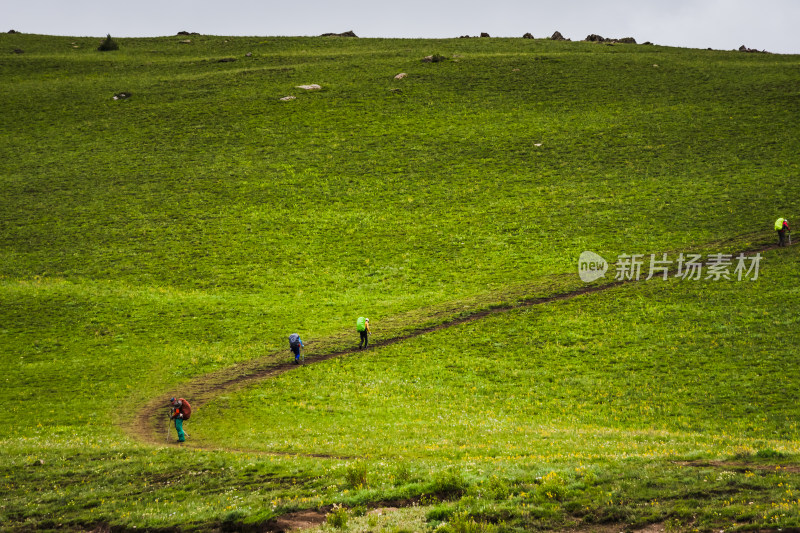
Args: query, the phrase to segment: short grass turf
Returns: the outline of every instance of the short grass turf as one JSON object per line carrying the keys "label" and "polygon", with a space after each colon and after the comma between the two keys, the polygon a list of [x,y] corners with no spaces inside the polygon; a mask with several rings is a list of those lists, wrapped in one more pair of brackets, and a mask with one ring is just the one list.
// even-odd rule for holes
{"label": "short grass turf", "polygon": [[567,458],[586,461],[627,456],[671,458],[692,455],[714,458],[744,448],[768,447],[796,453],[798,440],[796,375],[796,351],[791,332],[798,331],[798,317],[784,311],[800,305],[800,290],[791,280],[796,270],[796,254],[771,253],[763,260],[758,281],[723,281],[653,280],[492,316],[380,349],[369,350],[304,368],[267,381],[242,394],[224,396],[204,408],[202,418],[195,423],[197,437],[232,447],[349,456],[445,458],[456,461],[514,461],[521,457],[546,462]]}
{"label": "short grass turf", "polygon": [[[214,400],[188,425],[191,437],[209,449],[180,450],[142,443],[126,431],[136,410],[156,395],[180,394],[181,386],[210,372],[284,349],[286,335],[299,330],[311,347],[348,344],[356,316],[370,315],[378,340],[389,323],[397,331],[473,309],[582,286],[575,274],[579,252],[589,249],[604,255],[736,251],[773,243],[772,220],[798,213],[798,57],[522,39],[410,40],[185,36],[119,40],[119,52],[98,52],[99,39],[2,34],[0,40],[0,184],[0,353],[2,522],[9,530],[120,527],[219,529],[260,522],[293,509],[341,503],[354,508],[373,500],[426,498],[428,527],[503,529],[568,526],[599,521],[633,525],[657,521],[680,527],[797,526],[792,333],[797,332],[794,248],[767,253],[758,282],[652,282],[499,315],[361,355],[316,365]],[[739,466],[685,466],[672,460],[733,458]],[[270,450],[335,455],[327,458],[269,455]],[[420,59],[435,52],[449,60],[423,64]],[[319,82],[320,92],[295,88]]]}

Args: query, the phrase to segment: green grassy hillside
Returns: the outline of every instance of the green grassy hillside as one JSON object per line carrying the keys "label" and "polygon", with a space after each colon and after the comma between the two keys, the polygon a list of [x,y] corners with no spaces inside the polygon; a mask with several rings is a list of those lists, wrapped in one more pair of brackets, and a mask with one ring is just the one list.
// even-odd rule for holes
{"label": "green grassy hillside", "polygon": [[[437,40],[183,36],[118,40],[119,51],[97,52],[100,39],[1,34],[0,44],[0,291],[0,482],[5,494],[0,520],[8,530],[126,528],[218,529],[266,526],[291,511],[345,505],[350,530],[508,531],[612,523],[624,528],[660,522],[675,528],[798,527],[796,455],[800,444],[796,408],[797,256],[794,247],[774,250],[773,220],[800,214],[800,56],[520,39]],[[761,252],[759,279],[650,280],[578,295],[577,256],[588,249],[613,262],[621,254],[700,254]],[[152,414],[174,394],[198,401],[186,447],[167,443],[166,421]],[[306,366],[231,388],[223,382],[287,363],[286,337],[297,330],[308,347]],[[389,499],[416,504],[385,523],[359,510]],[[374,346],[365,353],[345,353],[358,342],[353,323],[360,314],[371,317]],[[566,294],[566,299],[529,305],[532,299]]]}

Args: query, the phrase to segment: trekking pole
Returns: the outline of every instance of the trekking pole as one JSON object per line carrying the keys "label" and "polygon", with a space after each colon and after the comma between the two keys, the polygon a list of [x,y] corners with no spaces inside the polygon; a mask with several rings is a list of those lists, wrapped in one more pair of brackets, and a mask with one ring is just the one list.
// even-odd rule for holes
{"label": "trekking pole", "polygon": [[170,434],[171,418],[168,417],[167,421],[166,430],[166,441],[169,442]]}

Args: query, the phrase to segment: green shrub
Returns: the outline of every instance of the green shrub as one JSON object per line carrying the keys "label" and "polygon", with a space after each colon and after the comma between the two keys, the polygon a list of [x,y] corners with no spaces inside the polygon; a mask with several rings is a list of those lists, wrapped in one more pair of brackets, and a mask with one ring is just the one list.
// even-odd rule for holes
{"label": "green shrub", "polygon": [[468,485],[461,472],[451,469],[443,471],[439,472],[434,475],[431,486],[431,492],[435,494],[452,496],[453,495],[463,495]]}
{"label": "green shrub", "polygon": [[542,501],[552,500],[561,501],[566,497],[567,491],[566,482],[555,472],[550,472],[550,473],[542,477],[541,482],[536,491]]}
{"label": "green shrub", "polygon": [[112,38],[110,34],[109,33],[105,39],[102,42],[98,48],[98,51],[112,51],[120,49],[118,45]]}
{"label": "green shrub", "polygon": [[246,513],[241,510],[232,510],[223,515],[222,522],[223,530],[228,531],[234,531],[239,529],[239,526],[242,520],[246,517]]}
{"label": "green shrub", "polygon": [[485,482],[481,488],[481,491],[485,496],[495,500],[502,500],[507,498],[511,492],[511,490],[506,481],[494,475]]}
{"label": "green shrub", "polygon": [[367,487],[367,478],[368,472],[366,463],[357,461],[348,466],[345,471],[345,480],[348,485],[353,488]]}
{"label": "green shrub", "polygon": [[496,528],[490,524],[475,521],[475,520],[468,512],[464,511],[453,515],[448,523],[436,529],[440,532],[457,533],[487,533],[496,531]]}
{"label": "green shrub", "polygon": [[423,494],[420,499],[420,505],[427,506],[436,505],[442,502],[438,496],[434,495]]}
{"label": "green shrub", "polygon": [[762,458],[770,458],[774,459],[781,458],[785,457],[785,454],[771,449],[762,449],[755,452],[755,457]]}
{"label": "green shrub", "polygon": [[349,516],[347,509],[339,505],[335,504],[332,510],[327,514],[326,521],[328,525],[337,529],[344,529],[347,525]]}
{"label": "green shrub", "polygon": [[428,511],[426,515],[426,520],[429,522],[443,522],[448,521],[453,514],[454,514],[454,510],[450,506],[444,505],[437,505]]}
{"label": "green shrub", "polygon": [[367,514],[367,510],[366,506],[362,505],[358,505],[353,507],[350,509],[350,514],[355,517],[361,517],[366,515]]}
{"label": "green shrub", "polygon": [[394,473],[395,483],[397,485],[408,483],[412,480],[412,475],[411,470],[407,462],[401,462],[396,465]]}

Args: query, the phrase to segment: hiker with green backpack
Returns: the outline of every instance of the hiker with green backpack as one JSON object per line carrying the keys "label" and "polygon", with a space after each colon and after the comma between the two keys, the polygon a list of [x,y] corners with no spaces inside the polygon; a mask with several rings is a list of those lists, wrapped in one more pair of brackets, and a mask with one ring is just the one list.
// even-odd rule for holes
{"label": "hiker with green backpack", "polygon": [[357,330],[360,335],[360,340],[359,349],[367,348],[369,335],[371,334],[369,326],[369,319],[364,317],[359,317],[357,320]]}
{"label": "hiker with green backpack", "polygon": [[[786,246],[786,233],[791,231],[789,225],[788,220],[781,217],[776,220],[774,227],[778,234],[779,244],[780,248]],[[791,236],[789,236],[789,240],[791,244]]]}

